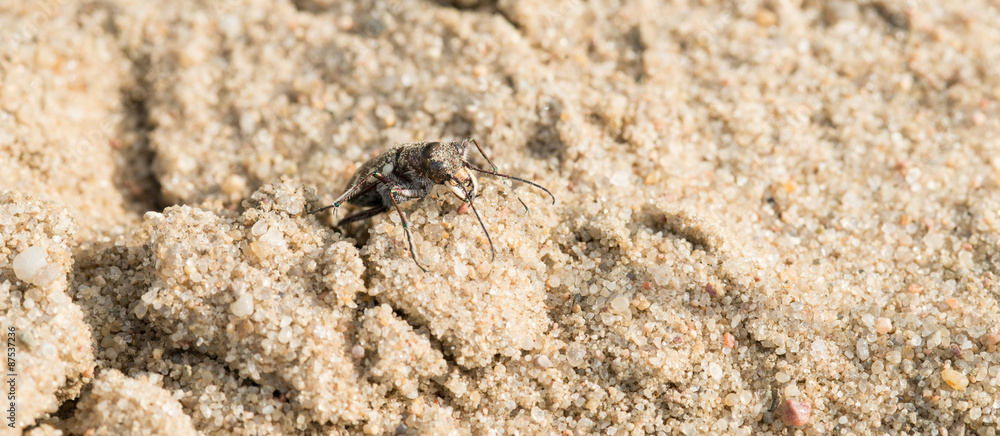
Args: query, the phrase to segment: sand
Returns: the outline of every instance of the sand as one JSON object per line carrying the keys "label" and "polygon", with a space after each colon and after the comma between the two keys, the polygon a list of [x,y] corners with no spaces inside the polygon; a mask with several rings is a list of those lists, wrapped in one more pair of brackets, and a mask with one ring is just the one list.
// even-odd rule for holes
{"label": "sand", "polygon": [[[1000,157],[999,5],[987,2],[602,2],[242,0],[172,2],[16,0],[0,6],[0,326],[14,329],[15,381],[16,421],[4,434],[809,434],[997,434],[1000,417]],[[424,273],[414,262],[397,212],[335,229],[334,214],[305,211],[332,202],[363,163],[399,142],[454,140],[474,136],[501,170],[551,189],[557,202],[532,186],[481,175],[476,203],[496,250],[495,260],[475,215],[444,187],[403,205]],[[487,163],[474,149],[468,158],[482,167]]]}

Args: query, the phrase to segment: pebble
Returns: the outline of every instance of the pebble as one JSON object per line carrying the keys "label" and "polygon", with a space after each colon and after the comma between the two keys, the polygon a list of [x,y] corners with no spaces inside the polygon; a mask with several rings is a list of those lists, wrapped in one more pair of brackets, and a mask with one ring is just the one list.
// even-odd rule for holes
{"label": "pebble", "polygon": [[782,420],[786,425],[793,426],[802,426],[806,424],[810,418],[812,407],[811,403],[807,401],[800,401],[792,399],[787,399],[783,404],[781,410],[781,416]]}
{"label": "pebble", "polygon": [[47,254],[44,248],[37,246],[31,246],[15,256],[12,265],[15,275],[18,279],[28,283],[36,284],[35,281],[36,277],[41,270],[48,265],[46,258]]}
{"label": "pebble", "polygon": [[985,123],[987,119],[986,115],[983,112],[979,111],[975,111],[972,115],[971,119],[974,126],[979,126]]}
{"label": "pebble", "polygon": [[892,323],[890,319],[883,317],[881,317],[876,320],[875,325],[875,330],[880,334],[885,334],[889,333],[892,329]]}
{"label": "pebble", "polygon": [[647,298],[641,293],[637,293],[634,297],[632,301],[632,305],[638,309],[638,310],[643,311],[649,308],[651,304]]}
{"label": "pebble", "polygon": [[856,345],[857,357],[863,361],[866,360],[870,357],[869,343],[866,339],[862,338],[857,340]]}
{"label": "pebble", "polygon": [[222,192],[229,196],[237,196],[243,193],[243,192],[247,187],[247,183],[245,178],[237,174],[233,174],[226,178],[220,186]]}
{"label": "pebble", "polygon": [[723,337],[723,343],[726,347],[731,349],[736,347],[736,343],[734,336],[730,332],[726,332]]}
{"label": "pebble", "polygon": [[723,375],[723,371],[720,365],[714,362],[710,362],[708,365],[708,372],[711,377],[716,380],[721,379]]}
{"label": "pebble", "polygon": [[964,390],[969,385],[969,381],[968,377],[960,372],[950,369],[944,369],[941,373],[943,380],[952,388],[959,391]]}
{"label": "pebble", "polygon": [[260,241],[269,245],[274,248],[279,249],[286,248],[287,242],[283,233],[279,229],[275,228],[270,228],[269,230],[259,237]]}
{"label": "pebble", "polygon": [[611,307],[614,312],[619,313],[625,312],[628,308],[629,304],[629,299],[623,295],[620,295],[611,300]]}
{"label": "pebble", "polygon": [[552,365],[551,360],[547,356],[543,355],[538,355],[534,360],[535,365],[542,369],[549,369]]}
{"label": "pebble", "polygon": [[536,423],[543,423],[545,420],[545,415],[543,410],[536,406],[532,408],[531,413],[532,420]]}
{"label": "pebble", "polygon": [[728,393],[724,399],[724,404],[725,404],[730,407],[732,407],[738,404],[739,404],[739,397],[737,394],[733,393]]}
{"label": "pebble", "polygon": [[705,290],[709,295],[709,296],[713,298],[718,298],[719,294],[715,287],[712,283],[707,283],[705,286]]}
{"label": "pebble", "polygon": [[277,336],[278,341],[281,343],[286,344],[290,342],[292,338],[292,329],[288,326],[286,326],[281,328]]}
{"label": "pebble", "polygon": [[230,304],[230,309],[233,314],[238,317],[245,317],[254,313],[254,301],[253,296],[249,293],[242,293],[234,302]]}
{"label": "pebble", "polygon": [[956,309],[959,308],[961,304],[959,300],[955,298],[951,297],[950,297],[946,299],[945,298],[945,303],[948,307],[952,309]]}
{"label": "pebble", "polygon": [[568,347],[566,354],[567,360],[572,366],[577,367],[583,365],[586,354],[586,349],[578,344],[573,344]]}
{"label": "pebble", "polygon": [[454,267],[455,273],[458,277],[462,278],[467,276],[469,272],[469,270],[465,263],[459,262],[457,263],[456,263]]}
{"label": "pebble", "polygon": [[995,345],[1000,342],[1000,334],[996,333],[990,333],[985,336],[984,342],[986,346],[991,346]]}
{"label": "pebble", "polygon": [[262,235],[268,231],[268,225],[266,221],[260,220],[255,223],[251,228],[251,232],[254,236],[258,236]]}
{"label": "pebble", "polygon": [[779,383],[786,383],[790,381],[790,377],[787,373],[783,372],[779,372],[775,374],[775,380]]}

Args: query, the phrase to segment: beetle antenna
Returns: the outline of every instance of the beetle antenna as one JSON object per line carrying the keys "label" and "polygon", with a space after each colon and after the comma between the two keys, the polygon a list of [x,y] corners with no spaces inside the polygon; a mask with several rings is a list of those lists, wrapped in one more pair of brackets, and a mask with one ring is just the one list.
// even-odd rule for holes
{"label": "beetle antenna", "polygon": [[467,202],[473,211],[483,230],[485,234],[490,245],[492,257],[491,258],[491,262],[495,260],[495,250],[494,245],[487,229],[482,219],[474,205],[473,200],[472,193],[467,190],[456,177],[452,176],[452,180],[465,192]]}
{"label": "beetle antenna", "polygon": [[548,189],[534,182],[518,177],[493,171],[486,170],[478,167],[466,161],[463,161],[465,167],[481,173],[488,174],[499,177],[513,180],[528,184],[541,189],[551,197],[553,204],[555,204],[555,197]]}
{"label": "beetle antenna", "polygon": [[[493,171],[497,173],[498,168],[486,154],[482,148],[472,136],[466,138],[463,144],[464,146],[463,150],[467,149],[470,142],[475,145],[480,153],[490,165]],[[513,188],[513,187],[505,183],[501,183],[510,190],[525,209],[526,213],[530,214],[530,209],[527,204],[523,201]],[[471,165],[463,156],[463,162],[466,166]]]}

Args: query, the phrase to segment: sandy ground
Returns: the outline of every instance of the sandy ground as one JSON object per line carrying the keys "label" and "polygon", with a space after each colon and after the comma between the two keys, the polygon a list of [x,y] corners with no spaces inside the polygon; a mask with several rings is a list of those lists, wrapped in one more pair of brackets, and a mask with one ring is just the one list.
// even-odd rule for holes
{"label": "sandy ground", "polygon": [[[997,434],[1000,417],[1000,120],[1000,6],[995,2],[860,1],[626,2],[239,0],[170,2],[15,0],[0,5],[0,323],[12,341],[16,375],[4,375],[4,394],[16,384],[14,429],[4,411],[4,434],[737,434]],[[307,215],[308,208],[332,202],[361,164],[397,143],[460,139],[474,135],[502,171],[535,181],[554,192],[556,203],[531,185],[512,184],[526,211],[501,179],[481,174],[477,206],[496,248],[495,260],[475,216],[444,188],[404,205],[424,273],[414,263],[395,211],[336,230],[332,214]]]}

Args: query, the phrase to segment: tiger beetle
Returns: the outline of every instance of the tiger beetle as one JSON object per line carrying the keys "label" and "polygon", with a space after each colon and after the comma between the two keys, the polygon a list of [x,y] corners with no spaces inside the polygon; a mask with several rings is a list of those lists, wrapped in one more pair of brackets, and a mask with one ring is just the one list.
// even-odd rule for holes
{"label": "tiger beetle", "polygon": [[[367,161],[357,170],[348,183],[346,191],[330,205],[307,212],[313,214],[332,208],[336,210],[346,202],[358,206],[368,208],[345,217],[337,223],[338,227],[386,212],[393,206],[399,214],[413,260],[422,271],[427,272],[417,259],[407,219],[398,204],[402,202],[425,197],[436,184],[446,185],[452,193],[467,203],[473,211],[489,242],[492,256],[491,261],[495,258],[495,248],[487,229],[473,203],[474,198],[479,194],[479,185],[474,173],[481,173],[518,181],[537,187],[549,195],[555,204],[555,197],[549,190],[534,182],[510,175],[499,173],[497,168],[472,136],[460,142],[420,142],[400,144]],[[466,159],[470,144],[474,144],[493,170],[488,170],[475,166]],[[529,206],[510,188],[527,213]]]}

